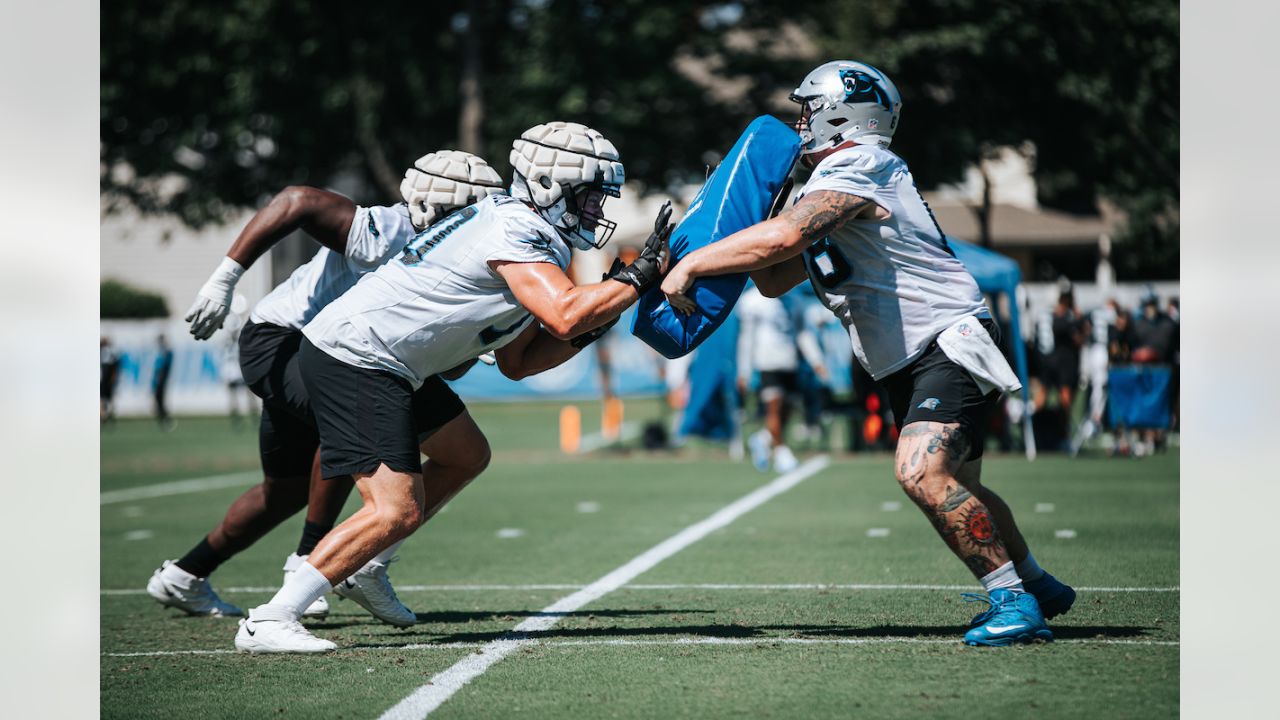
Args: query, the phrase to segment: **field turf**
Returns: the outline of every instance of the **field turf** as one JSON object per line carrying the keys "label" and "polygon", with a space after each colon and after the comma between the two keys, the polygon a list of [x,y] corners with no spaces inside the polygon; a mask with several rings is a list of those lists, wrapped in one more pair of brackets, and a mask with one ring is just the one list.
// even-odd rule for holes
{"label": "field turf", "polygon": [[[441,718],[903,717],[1020,713],[1043,717],[1170,717],[1178,710],[1178,457],[1174,453],[1141,460],[1044,456],[1035,462],[988,454],[983,478],[1007,499],[1042,566],[1081,589],[1075,609],[1052,623],[1058,642],[993,650],[964,647],[958,639],[977,605],[962,603],[961,593],[980,589],[894,483],[889,456],[834,456],[829,467],[671,556],[624,586],[571,613],[464,687],[432,714]],[[160,607],[141,590],[162,559],[179,557],[218,521],[229,503],[256,478],[256,427],[233,429],[227,419],[182,419],[171,434],[143,421],[123,421],[101,433],[101,709],[103,718],[376,718],[432,678],[530,617],[772,479],[708,446],[661,454],[605,451],[570,457],[556,451],[557,405],[534,403],[471,408],[496,450],[491,468],[403,547],[391,574],[403,600],[419,614],[419,625],[403,631],[379,624],[351,603],[331,597],[332,615],[308,625],[343,649],[323,657],[235,655],[235,619],[190,618]],[[298,542],[300,515],[224,566],[212,577],[223,598],[247,609],[267,600],[280,582],[282,561]],[[155,494],[151,486],[193,479],[176,494]],[[627,405],[629,420],[653,411],[651,404]],[[588,432],[599,407],[583,404]]]}

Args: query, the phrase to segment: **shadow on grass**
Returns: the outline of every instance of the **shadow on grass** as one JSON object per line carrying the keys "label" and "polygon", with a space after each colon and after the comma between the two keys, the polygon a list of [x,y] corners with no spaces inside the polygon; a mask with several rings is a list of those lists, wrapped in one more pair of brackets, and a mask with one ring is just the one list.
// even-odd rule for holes
{"label": "shadow on grass", "polygon": [[[579,619],[636,617],[650,615],[681,615],[708,614],[716,611],[709,610],[673,609],[651,610],[602,610],[549,613],[526,610],[498,611],[447,611],[416,613],[418,624],[457,624],[490,620],[511,621],[521,618],[540,617],[575,618]],[[331,615],[326,621],[304,622],[307,628],[313,630],[333,630],[365,625],[381,625],[380,621],[364,613],[343,614],[338,619]],[[436,634],[414,626],[404,629],[414,634]],[[497,638],[504,632],[474,634]]]}
{"label": "shadow on grass", "polygon": [[[841,638],[954,638],[958,641],[966,628],[956,625],[937,626],[927,625],[820,626],[802,624],[784,625],[709,624],[696,626],[571,628],[558,628],[543,632],[533,632],[516,635],[509,632],[462,632],[435,636],[431,642],[446,643],[463,643],[486,642],[502,638],[556,639],[629,638],[676,636],[736,639]],[[1064,626],[1054,628],[1055,638],[1060,639],[1119,639],[1144,637],[1156,629],[1139,626]]]}

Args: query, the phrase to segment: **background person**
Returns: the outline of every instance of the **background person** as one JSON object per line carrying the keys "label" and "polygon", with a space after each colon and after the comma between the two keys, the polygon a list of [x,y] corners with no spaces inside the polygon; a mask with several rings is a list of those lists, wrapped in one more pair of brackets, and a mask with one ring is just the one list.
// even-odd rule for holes
{"label": "background person", "polygon": [[117,384],[121,361],[120,353],[113,347],[109,338],[102,336],[100,340],[100,424],[105,425],[115,421],[114,397]]}
{"label": "background person", "polygon": [[164,334],[157,336],[157,354],[153,368],[152,387],[153,404],[156,420],[161,429],[167,432],[175,428],[177,423],[170,416],[167,406],[167,399],[168,385],[174,360],[174,354]]}

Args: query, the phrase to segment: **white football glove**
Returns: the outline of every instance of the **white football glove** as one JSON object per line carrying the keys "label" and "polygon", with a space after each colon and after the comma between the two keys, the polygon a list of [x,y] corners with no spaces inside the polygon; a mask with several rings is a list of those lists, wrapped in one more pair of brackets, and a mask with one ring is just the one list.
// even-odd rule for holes
{"label": "white football glove", "polygon": [[215,331],[221,327],[229,311],[235,287],[245,269],[229,257],[223,261],[199,291],[195,301],[184,318],[190,324],[190,332],[196,339],[203,340],[212,336]]}

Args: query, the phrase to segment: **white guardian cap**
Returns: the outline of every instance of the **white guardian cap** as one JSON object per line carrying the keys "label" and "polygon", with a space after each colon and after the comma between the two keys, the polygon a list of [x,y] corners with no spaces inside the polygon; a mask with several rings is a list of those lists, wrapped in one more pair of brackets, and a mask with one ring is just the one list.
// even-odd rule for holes
{"label": "white guardian cap", "polygon": [[422,156],[406,171],[400,187],[402,195],[408,206],[412,223],[417,230],[421,231],[456,210],[471,205],[487,196],[504,190],[502,178],[485,160],[471,153],[453,150],[442,150]]}
{"label": "white guardian cap", "polygon": [[801,135],[802,153],[806,155],[826,150],[851,140],[859,144],[871,144],[888,147],[898,122],[902,105],[900,93],[888,76],[872,66],[860,62],[841,60],[826,63],[811,71],[789,97],[792,101],[801,104],[801,120],[796,126]]}
{"label": "white guardian cap", "polygon": [[613,144],[597,131],[577,123],[556,121],[535,126],[526,131],[514,143],[509,159],[515,171],[510,195],[534,205],[540,215],[557,230],[565,241],[582,250],[602,247],[608,242],[617,224],[604,218],[603,205],[606,197],[619,197],[625,178],[624,167]]}

